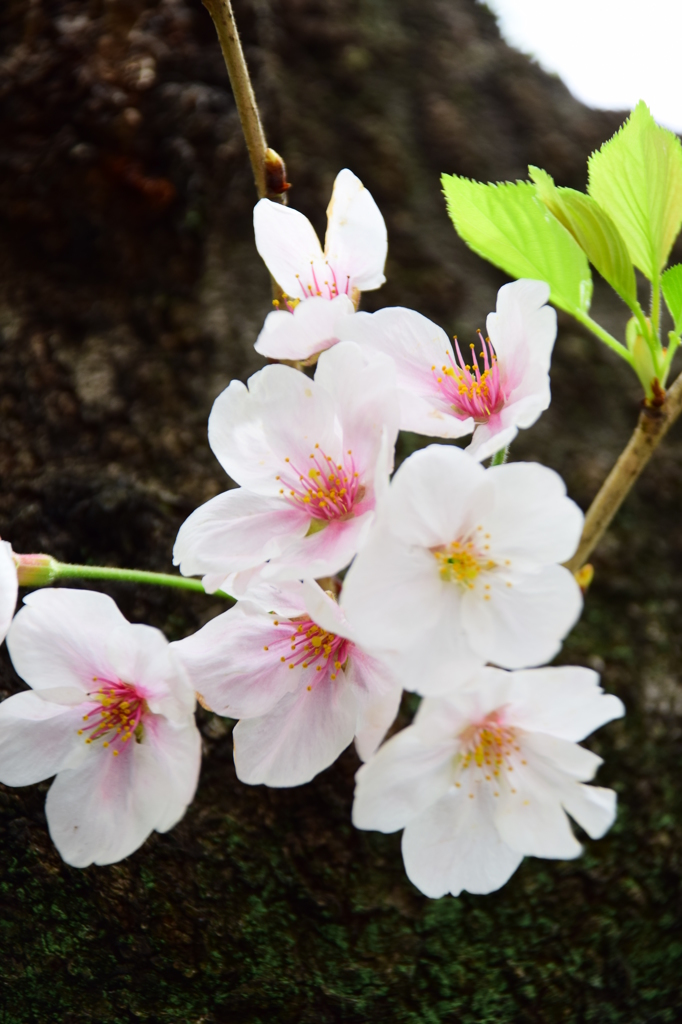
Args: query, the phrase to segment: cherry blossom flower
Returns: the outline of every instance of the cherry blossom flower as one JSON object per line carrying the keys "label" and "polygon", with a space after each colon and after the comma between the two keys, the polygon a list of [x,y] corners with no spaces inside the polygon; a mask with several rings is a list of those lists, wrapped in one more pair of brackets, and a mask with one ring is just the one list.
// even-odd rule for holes
{"label": "cherry blossom flower", "polygon": [[11,545],[7,542],[0,540],[0,644],[3,641],[9,629],[15,609],[18,595],[18,583],[16,566],[13,558]]}
{"label": "cherry blossom flower", "polygon": [[468,451],[481,461],[507,446],[521,428],[530,427],[550,404],[549,367],[557,329],[555,311],[547,305],[549,286],[542,281],[520,280],[502,287],[498,292],[497,311],[487,317],[488,338],[479,335],[479,347],[473,344],[465,352],[455,338],[454,350],[444,331],[419,313],[398,307],[383,309],[373,314],[361,313],[345,320],[340,331],[343,339],[354,340],[373,351],[386,352],[396,361],[401,407],[401,429],[441,438],[458,438],[474,432]]}
{"label": "cherry blossom flower", "polygon": [[317,578],[334,574],[351,561],[373,520],[377,489],[387,485],[397,433],[398,410],[394,366],[386,356],[365,355],[357,345],[346,342],[321,355],[313,381],[293,367],[270,365],[249,378],[248,387],[236,380],[216,399],[209,421],[209,442],[221,465],[241,487],[220,494],[195,511],[181,527],[175,544],[174,560],[184,575],[202,574],[207,591],[218,589],[231,574],[264,565],[263,575],[280,579]]}
{"label": "cherry blossom flower", "polygon": [[403,828],[402,850],[407,876],[425,895],[434,898],[466,891],[482,895],[501,888],[526,856],[565,859],[578,857],[582,850],[569,825],[566,811],[594,840],[603,836],[615,819],[616,795],[612,790],[583,784],[593,778],[602,759],[577,744],[595,729],[625,713],[620,699],[602,692],[595,672],[577,667],[544,668],[509,673],[489,667],[481,669],[473,688],[423,700],[412,725],[388,740],[358,772],[352,820],[358,828],[390,833]]}
{"label": "cherry blossom flower", "polygon": [[109,596],[89,591],[58,589],[29,593],[8,634],[7,643],[16,672],[32,687],[0,703],[0,779],[5,785],[23,786],[56,776],[46,799],[46,816],[51,837],[64,860],[75,867],[116,862],[134,852],[153,830],[165,833],[181,819],[194,794],[199,773],[201,745],[193,714],[195,699],[184,670],[161,633],[150,626],[129,624]]}
{"label": "cherry blossom flower", "polygon": [[346,576],[343,593],[345,611],[362,644],[373,653],[391,654],[405,688],[429,695],[448,691],[456,678],[462,681],[487,660],[508,669],[529,667],[549,662],[581,612],[582,596],[573,575],[560,564],[572,555],[579,540],[583,519],[580,509],[567,497],[563,481],[554,471],[536,464],[513,463],[485,469],[467,453],[453,446],[432,445],[408,457],[395,475],[375,527]]}
{"label": "cherry blossom flower", "polygon": [[313,581],[275,586],[261,585],[251,589],[250,597],[209,622],[194,635],[173,644],[203,702],[219,714],[240,720],[233,732],[236,772],[244,783],[283,787],[303,784],[333,763],[354,738],[358,752],[364,760],[373,753],[397,714],[402,690],[385,665],[359,647],[339,605]]}
{"label": "cherry blossom flower", "polygon": [[286,296],[279,308],[268,315],[255,347],[264,356],[281,359],[306,359],[338,342],[340,326],[356,308],[362,291],[377,289],[385,282],[384,269],[387,250],[387,236],[384,220],[370,193],[350,170],[344,169],[337,176],[327,212],[328,221],[324,253],[312,225],[305,216],[289,207],[264,199],[260,200],[254,209],[254,225],[257,250]]}

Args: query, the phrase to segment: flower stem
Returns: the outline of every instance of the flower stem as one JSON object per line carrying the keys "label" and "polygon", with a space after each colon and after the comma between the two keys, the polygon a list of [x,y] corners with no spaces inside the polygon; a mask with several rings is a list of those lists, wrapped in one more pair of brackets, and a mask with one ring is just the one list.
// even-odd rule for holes
{"label": "flower stem", "polygon": [[503,465],[507,460],[509,452],[509,444],[502,449],[495,453],[492,457],[490,461],[490,466],[494,466]]}
{"label": "flower stem", "polygon": [[603,328],[587,314],[581,312],[573,308],[572,314],[577,320],[585,326],[611,349],[632,366],[633,366],[633,359],[629,350]]}
{"label": "flower stem", "polygon": [[[15,552],[14,556],[17,567],[19,585],[35,587],[47,586],[60,579],[94,579],[159,585],[198,592],[206,594],[203,583],[199,580],[178,575],[122,568],[62,563],[47,555],[23,555]],[[212,595],[232,600],[230,595],[218,590]]]}
{"label": "flower stem", "polygon": [[583,566],[596,546],[658,445],[682,411],[682,373],[675,381],[660,404],[647,404],[642,408],[636,428],[628,444],[622,453],[591,504],[586,515],[582,536],[576,553],[565,565],[575,573]]}

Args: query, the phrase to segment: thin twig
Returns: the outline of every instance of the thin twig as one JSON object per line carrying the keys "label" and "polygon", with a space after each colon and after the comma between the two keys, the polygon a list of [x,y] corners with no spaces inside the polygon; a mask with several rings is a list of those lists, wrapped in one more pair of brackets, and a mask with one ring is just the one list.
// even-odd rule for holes
{"label": "thin twig", "polygon": [[230,0],[202,0],[214,22],[225,61],[250,159],[257,191],[260,199],[268,195],[265,166],[267,146],[256,101],[237,28]]}
{"label": "thin twig", "polygon": [[587,512],[580,544],[575,554],[565,565],[575,573],[583,566],[607,529],[622,503],[644,468],[658,445],[682,411],[682,373],[666,393],[664,401],[658,407],[646,405],[642,410],[633,435],[600,489]]}

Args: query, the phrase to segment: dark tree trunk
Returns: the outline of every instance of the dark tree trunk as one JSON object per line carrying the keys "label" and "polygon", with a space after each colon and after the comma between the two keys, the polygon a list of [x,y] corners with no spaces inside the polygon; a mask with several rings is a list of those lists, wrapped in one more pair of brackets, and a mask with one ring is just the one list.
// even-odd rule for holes
{"label": "dark tree trunk", "polygon": [[[62,864],[47,835],[43,807],[47,783],[24,790],[0,789],[0,1019],[4,1024],[150,1021],[174,1024],[389,1022],[468,1024],[673,1021],[679,1016],[681,827],[680,651],[682,444],[678,428],[649,468],[596,557],[597,574],[583,617],[560,657],[603,669],[605,686],[625,699],[629,714],[590,743],[607,759],[599,780],[620,792],[620,814],[614,830],[576,862],[527,861],[499,895],[429,901],[405,880],[397,837],[354,832],[349,815],[357,758],[351,750],[309,786],[280,792],[235,781],[228,723],[201,712],[206,754],[197,799],[181,824],[115,867],[77,871]],[[252,345],[269,303],[268,280],[251,238],[253,185],[223,62],[208,15],[196,0],[6,0],[1,17],[0,121],[0,533],[20,551],[47,550],[62,559],[168,570],[175,532],[188,513],[227,483],[205,440],[211,402],[228,381],[260,367]],[[269,139],[288,161],[291,203],[308,214],[320,230],[334,174],[349,165],[369,187],[387,218],[390,243],[387,286],[365,297],[365,307],[412,305],[463,336],[481,324],[504,277],[465,249],[448,223],[438,183],[442,170],[489,180],[524,178],[529,162],[547,168],[561,184],[584,187],[587,154],[612,133],[623,117],[585,109],[560,83],[501,42],[492,14],[472,0],[242,0],[237,11]],[[637,385],[599,344],[563,318],[552,374],[554,401],[549,413],[515,445],[514,458],[539,459],[561,471],[576,499],[586,505],[636,422]],[[193,631],[221,607],[214,598],[123,586],[108,589],[128,617],[160,626],[171,639]],[[598,313],[621,334],[627,313],[597,293]],[[3,647],[0,682],[4,696],[21,687]]]}

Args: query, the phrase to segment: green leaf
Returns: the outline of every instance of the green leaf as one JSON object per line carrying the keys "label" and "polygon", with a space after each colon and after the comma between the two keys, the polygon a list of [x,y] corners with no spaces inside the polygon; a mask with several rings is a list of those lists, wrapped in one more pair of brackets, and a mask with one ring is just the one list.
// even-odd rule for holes
{"label": "green leaf", "polygon": [[528,278],[546,281],[550,287],[552,301],[565,311],[586,313],[589,308],[592,291],[591,275],[586,257],[570,233],[549,212],[536,195],[536,187],[529,182],[484,184],[454,175],[443,175],[441,179],[450,216],[458,233],[475,252],[516,278]]}
{"label": "green leaf", "polygon": [[637,301],[636,281],[631,259],[624,241],[613,221],[599,206],[593,198],[575,190],[563,187],[557,188],[549,174],[541,169],[531,166],[529,172],[531,179],[535,182],[538,196],[551,212],[573,236],[597,270],[631,308],[635,308]]}
{"label": "green leaf", "polygon": [[652,282],[656,279],[667,262],[670,250],[682,224],[682,144],[673,133],[657,125],[645,104],[640,102],[622,128],[589,159],[589,193],[612,219],[623,237],[633,262]]}
{"label": "green leaf", "polygon": [[666,304],[674,321],[675,332],[679,334],[682,330],[682,264],[676,264],[664,272],[661,279],[662,289]]}

